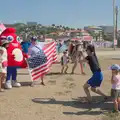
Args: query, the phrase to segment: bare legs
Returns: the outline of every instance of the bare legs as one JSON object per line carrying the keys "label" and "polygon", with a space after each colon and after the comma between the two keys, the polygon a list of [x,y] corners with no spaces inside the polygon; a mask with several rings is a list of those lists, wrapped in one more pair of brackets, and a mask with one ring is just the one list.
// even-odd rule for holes
{"label": "bare legs", "polygon": [[118,99],[113,100],[114,106],[115,111],[119,111],[120,107],[120,98],[116,98]]}
{"label": "bare legs", "polygon": [[[41,85],[44,85],[45,87],[44,80],[44,76],[45,75],[41,76]],[[34,87],[35,85],[35,81],[33,81],[31,85],[31,87]]]}
{"label": "bare legs", "polygon": [[74,65],[72,69],[72,72],[70,73],[74,74],[74,71],[77,66],[77,60],[76,62],[75,60]]}
{"label": "bare legs", "polygon": [[85,83],[83,87],[85,92],[87,96],[87,100],[89,101],[93,101],[92,100],[89,89],[87,89],[91,86],[90,85],[86,83],[86,85]]}
{"label": "bare legs", "polygon": [[41,76],[41,84],[44,85],[45,85],[44,82],[44,78],[43,80],[44,76]]}
{"label": "bare legs", "polygon": [[87,96],[88,101],[91,102],[92,100],[89,89],[90,86],[91,88],[91,91],[104,97],[104,98],[108,97],[103,93],[99,90],[99,89],[91,87],[90,85],[86,83],[85,83],[83,87],[85,92]]}
{"label": "bare legs", "polygon": [[80,64],[81,74],[85,75],[85,73],[83,69],[83,63],[81,61]]}
{"label": "bare legs", "polygon": [[4,87],[3,84],[3,83],[5,79],[5,73],[0,73],[0,92],[2,92]]}
{"label": "bare legs", "polygon": [[[70,73],[74,74],[75,69],[77,66],[78,62],[76,60],[72,69],[72,72]],[[83,69],[83,63],[81,61],[80,64],[81,74],[85,75],[85,73]]]}
{"label": "bare legs", "polygon": [[68,65],[66,64],[67,65],[63,65],[61,71],[62,75],[64,72],[66,74],[68,69]]}

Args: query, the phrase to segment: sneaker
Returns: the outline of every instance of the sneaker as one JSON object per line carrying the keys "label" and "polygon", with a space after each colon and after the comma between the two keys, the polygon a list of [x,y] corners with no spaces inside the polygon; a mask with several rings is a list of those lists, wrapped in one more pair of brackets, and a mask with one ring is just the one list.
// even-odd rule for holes
{"label": "sneaker", "polygon": [[12,80],[12,86],[15,87],[21,87],[21,84],[16,81]]}
{"label": "sneaker", "polygon": [[7,81],[5,84],[5,88],[7,89],[11,89],[12,88],[11,81]]}

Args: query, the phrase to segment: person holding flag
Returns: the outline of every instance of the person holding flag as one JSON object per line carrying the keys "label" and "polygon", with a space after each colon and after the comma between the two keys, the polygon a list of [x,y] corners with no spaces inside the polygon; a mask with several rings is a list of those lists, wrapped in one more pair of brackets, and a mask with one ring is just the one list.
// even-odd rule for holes
{"label": "person holding flag", "polygon": [[[37,43],[37,37],[32,37],[31,40],[31,44],[29,48],[28,49],[28,57],[29,55],[28,61],[29,69],[33,69],[37,67],[41,64],[43,63],[41,62],[45,63],[47,60],[47,59],[43,51],[42,50],[42,46],[41,45]],[[46,85],[44,83],[44,79],[43,79],[45,74],[41,74],[38,78],[41,78],[41,84],[44,85]],[[34,80],[35,79],[31,78],[33,82],[31,86],[34,86]]]}
{"label": "person holding flag", "polygon": [[29,71],[31,78],[32,82],[33,81],[32,85],[34,86],[34,81],[38,80],[40,77],[42,82],[40,83],[43,85],[45,85],[44,83],[44,79],[43,79],[45,75],[49,72],[51,65],[57,62],[57,55],[56,48],[56,44],[53,40],[53,42],[45,43],[47,42],[37,42],[37,37],[32,37],[31,42],[31,46],[29,47],[28,54],[29,58],[27,60]]}

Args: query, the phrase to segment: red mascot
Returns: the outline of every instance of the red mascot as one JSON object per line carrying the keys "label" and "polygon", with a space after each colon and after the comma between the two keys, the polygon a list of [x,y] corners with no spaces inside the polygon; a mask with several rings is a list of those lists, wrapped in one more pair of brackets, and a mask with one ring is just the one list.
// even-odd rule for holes
{"label": "red mascot", "polygon": [[13,28],[8,28],[6,29],[2,32],[0,36],[0,40],[5,40],[9,41],[9,47],[7,48],[8,60],[7,75],[6,79],[5,88],[10,89],[13,87],[20,87],[21,85],[22,84],[18,83],[16,77],[17,79],[17,68],[25,67],[27,66],[26,62],[24,58],[25,55],[22,53],[22,49],[20,44],[21,40],[16,34],[16,30]]}

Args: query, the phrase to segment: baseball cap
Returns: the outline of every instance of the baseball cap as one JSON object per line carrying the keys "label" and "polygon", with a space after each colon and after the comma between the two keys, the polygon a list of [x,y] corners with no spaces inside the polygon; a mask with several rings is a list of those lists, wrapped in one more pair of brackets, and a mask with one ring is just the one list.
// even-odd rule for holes
{"label": "baseball cap", "polygon": [[119,71],[120,70],[120,66],[118,64],[114,64],[108,69],[113,70],[118,70]]}
{"label": "baseball cap", "polygon": [[37,39],[36,35],[35,37],[34,35],[31,39],[31,41],[36,41]]}

